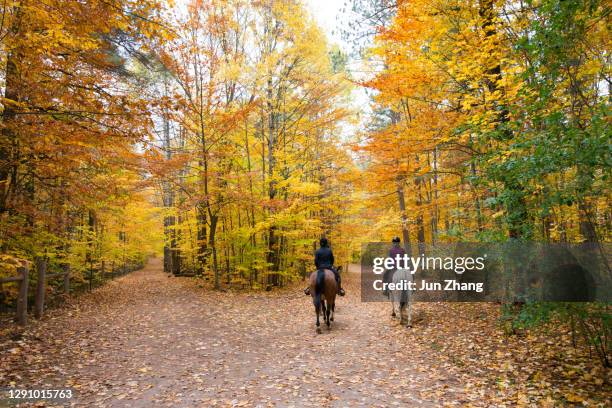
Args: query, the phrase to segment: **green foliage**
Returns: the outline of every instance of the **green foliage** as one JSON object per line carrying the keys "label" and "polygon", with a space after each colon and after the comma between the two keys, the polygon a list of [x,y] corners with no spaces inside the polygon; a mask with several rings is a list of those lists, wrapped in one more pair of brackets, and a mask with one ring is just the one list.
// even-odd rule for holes
{"label": "green foliage", "polygon": [[[501,205],[506,211],[503,217],[508,225],[520,225],[523,238],[535,237],[534,220],[550,215],[555,208],[580,204],[595,205],[597,198],[609,194],[612,150],[609,126],[606,120],[609,115],[609,98],[605,83],[608,67],[604,54],[600,52],[597,42],[603,34],[601,25],[608,10],[600,1],[580,1],[572,2],[549,0],[535,5],[525,28],[517,31],[513,47],[518,59],[525,60],[525,69],[513,79],[521,85],[515,99],[508,98],[498,109],[505,111],[506,118],[493,129],[487,128],[485,123],[477,123],[469,129],[478,137],[478,145],[485,153],[474,158],[476,165],[483,170],[477,182],[495,192],[495,205]],[[489,149],[492,144],[499,148]]]}

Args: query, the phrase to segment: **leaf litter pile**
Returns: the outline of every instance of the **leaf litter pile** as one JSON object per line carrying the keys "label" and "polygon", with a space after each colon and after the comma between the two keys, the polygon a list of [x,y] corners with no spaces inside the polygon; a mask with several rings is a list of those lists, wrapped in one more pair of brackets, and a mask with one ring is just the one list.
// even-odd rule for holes
{"label": "leaf litter pile", "polygon": [[582,348],[573,348],[570,333],[559,328],[506,336],[498,324],[500,306],[491,304],[415,304],[413,329],[404,328],[391,318],[389,304],[360,302],[358,274],[346,275],[347,296],[337,301],[336,319],[330,332],[324,328],[322,334],[315,334],[312,300],[302,294],[300,285],[269,293],[215,292],[203,287],[197,279],[169,277],[161,271],[161,263],[155,259],[143,270],[127,275],[48,313],[41,322],[33,322],[23,331],[4,320],[0,337],[0,385],[21,388],[72,388],[77,396],[70,403],[76,406],[184,407],[321,406],[432,406],[534,406],[611,406],[610,374]]}

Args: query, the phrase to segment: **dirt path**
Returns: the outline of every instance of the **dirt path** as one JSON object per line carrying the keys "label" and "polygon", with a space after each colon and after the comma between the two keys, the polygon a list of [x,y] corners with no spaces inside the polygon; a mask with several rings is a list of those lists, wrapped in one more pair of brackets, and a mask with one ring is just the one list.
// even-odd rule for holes
{"label": "dirt path", "polygon": [[34,323],[18,338],[12,338],[11,349],[1,351],[4,355],[0,364],[0,383],[27,384],[28,388],[69,386],[76,390],[76,406],[150,407],[155,406],[314,406],[439,406],[451,400],[460,405],[462,386],[446,372],[432,367],[429,356],[421,352],[411,353],[410,333],[389,318],[386,305],[361,303],[355,278],[346,284],[349,295],[340,299],[333,328],[319,335],[315,334],[313,309],[310,298],[295,289],[272,293],[244,294],[212,292],[199,287],[194,279],[169,277],[162,272],[160,260],[152,260],[145,269],[121,278],[81,298],[71,307],[54,310],[41,322]]}

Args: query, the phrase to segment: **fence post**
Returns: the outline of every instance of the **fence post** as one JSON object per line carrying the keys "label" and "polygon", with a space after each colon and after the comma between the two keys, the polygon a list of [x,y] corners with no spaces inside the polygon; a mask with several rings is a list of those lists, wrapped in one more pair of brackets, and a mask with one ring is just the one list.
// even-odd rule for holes
{"label": "fence post", "polygon": [[64,289],[64,293],[68,295],[70,291],[70,265],[65,263],[64,268],[64,285],[63,283]]}
{"label": "fence post", "polygon": [[42,317],[44,309],[45,292],[46,282],[46,276],[47,262],[43,257],[38,257],[36,260],[37,278],[38,276],[35,303],[35,307],[34,314],[37,319],[39,319]]}
{"label": "fence post", "polygon": [[21,276],[22,278],[20,282],[19,293],[17,301],[17,321],[19,325],[25,326],[27,323],[27,308],[29,276],[29,269],[27,265],[26,266],[18,267],[17,271]]}

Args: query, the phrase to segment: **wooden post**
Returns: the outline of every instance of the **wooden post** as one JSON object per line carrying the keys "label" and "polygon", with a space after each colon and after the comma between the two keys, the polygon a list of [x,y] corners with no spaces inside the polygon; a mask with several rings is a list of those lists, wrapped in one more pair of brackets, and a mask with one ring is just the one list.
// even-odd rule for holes
{"label": "wooden post", "polygon": [[37,287],[35,301],[35,308],[34,313],[36,318],[39,319],[42,317],[44,309],[44,305],[46,282],[46,277],[47,261],[41,257],[37,257],[36,260],[36,266],[38,278],[37,283]]}
{"label": "wooden post", "polygon": [[69,294],[70,290],[70,266],[69,264],[65,264],[64,267],[64,292],[67,296]]}
{"label": "wooden post", "polygon": [[16,269],[21,277],[18,300],[17,301],[17,321],[19,325],[25,326],[27,323],[27,304],[29,277],[29,270],[28,266],[23,266]]}

